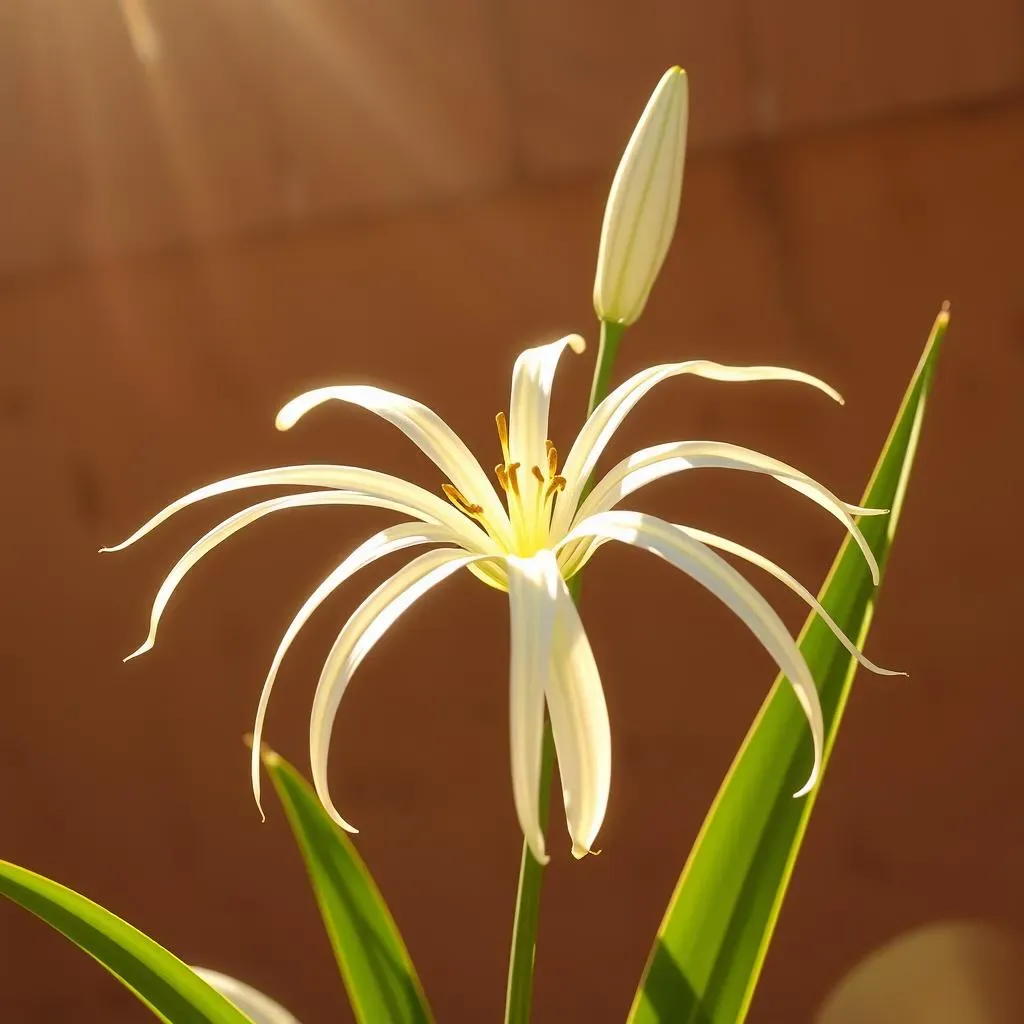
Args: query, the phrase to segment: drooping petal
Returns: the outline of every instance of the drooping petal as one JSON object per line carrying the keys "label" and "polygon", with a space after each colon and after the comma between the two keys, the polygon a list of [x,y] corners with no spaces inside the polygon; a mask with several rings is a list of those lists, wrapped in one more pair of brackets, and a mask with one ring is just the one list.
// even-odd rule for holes
{"label": "drooping petal", "polygon": [[527,349],[517,358],[513,372],[509,411],[509,444],[511,461],[521,464],[525,476],[531,466],[546,467],[547,459],[544,441],[550,437],[548,426],[550,402],[554,377],[560,356],[568,344],[577,355],[585,350],[585,341],[580,335],[570,335],[552,343]]}
{"label": "drooping petal", "polygon": [[720,468],[752,472],[767,475],[807,497],[826,510],[842,523],[859,547],[871,571],[875,585],[879,580],[879,568],[873,552],[851,514],[884,514],[885,510],[867,509],[843,502],[828,489],[804,473],[781,461],[744,447],[720,441],[686,441],[668,443],[644,449],[623,460],[606,474],[582,503],[574,521],[578,523],[587,517],[612,508],[627,495],[652,482],[673,473],[696,468]]}
{"label": "drooping petal", "polygon": [[546,550],[526,559],[509,555],[507,562],[510,615],[510,726],[511,770],[515,808],[525,838],[535,859],[544,865],[548,860],[539,808],[539,792],[543,735],[545,691],[549,685],[556,658],[553,646],[557,602],[561,580],[553,554]]}
{"label": "drooping petal", "polygon": [[462,568],[494,558],[490,555],[467,555],[461,551],[437,550],[419,556],[383,583],[357,608],[338,635],[323,667],[314,697],[310,728],[310,756],[314,786],[324,808],[339,826],[353,833],[358,831],[341,817],[330,797],[327,775],[330,736],[339,704],[354,673],[366,655],[392,624],[418,599],[436,585]]}
{"label": "drooping petal", "polygon": [[667,561],[697,580],[722,601],[747,625],[772,657],[789,681],[810,725],[814,750],[813,768],[806,783],[795,795],[802,796],[812,788],[819,775],[823,753],[824,731],[821,707],[813,677],[796,643],[777,614],[768,603],[741,574],[707,546],[665,521],[642,513],[609,510],[583,521],[564,539],[563,544],[586,537],[605,537],[649,551]]}
{"label": "drooping petal", "polygon": [[[486,546],[488,541],[483,533],[443,499],[419,486],[394,476],[358,467],[330,465],[304,465],[275,468],[247,473],[217,481],[184,495],[160,511],[125,540],[115,545],[100,549],[105,552],[119,551],[133,544],[178,512],[200,501],[239,490],[261,486],[301,486],[348,491],[379,499],[381,507],[394,508],[397,503],[410,514],[427,521],[444,523],[463,536],[467,547]],[[475,538],[478,532],[484,539]]]}
{"label": "drooping petal", "polygon": [[289,625],[276,651],[260,696],[253,734],[251,765],[251,779],[254,797],[261,816],[265,818],[261,802],[260,756],[262,737],[269,700],[281,665],[289,648],[309,618],[330,595],[359,570],[381,558],[409,547],[424,544],[453,544],[457,543],[448,530],[443,526],[415,523],[405,523],[380,531],[351,552],[319,585],[304,603]]}
{"label": "drooping petal", "polygon": [[[256,504],[237,513],[210,530],[189,548],[172,569],[159,588],[151,610],[149,632],[144,643],[124,660],[128,661],[152,649],[161,617],[174,592],[192,568],[216,547],[253,522],[276,511],[300,507],[326,505],[369,505],[386,508],[415,516],[423,513],[411,506],[385,498],[347,491],[314,491],[280,497]],[[451,543],[477,551],[493,550],[491,539],[471,524],[452,507],[448,524],[433,524],[432,532],[444,537],[437,542]],[[427,527],[415,523],[415,529],[422,531]]]}
{"label": "drooping petal", "polygon": [[255,1024],[299,1024],[298,1019],[278,1003],[249,985],[216,971],[192,966],[192,970],[242,1012]]}
{"label": "drooping petal", "polygon": [[481,505],[492,528],[507,540],[509,532],[508,517],[487,475],[466,445],[441,417],[428,407],[409,398],[371,386],[355,385],[325,387],[299,395],[284,406],[277,415],[275,423],[279,430],[288,430],[306,413],[327,401],[336,400],[357,405],[380,416],[401,430],[471,502]]}
{"label": "drooping petal", "polygon": [[546,693],[563,793],[564,806],[574,856],[580,858],[590,853],[606,812],[611,780],[611,734],[605,698],[597,666],[580,617],[552,556],[549,569],[557,583],[554,655]]}
{"label": "drooping petal", "polygon": [[[672,524],[679,530],[698,541],[741,558],[770,574],[803,600],[829,628],[844,647],[864,668],[878,675],[893,676],[906,676],[906,672],[885,669],[879,666],[865,656],[842,630],[817,599],[812,592],[785,570],[764,556],[732,540],[682,524]],[[587,551],[578,568],[582,568],[593,554],[609,538],[592,538],[588,543]]]}
{"label": "drooping petal", "polygon": [[601,402],[585,422],[572,446],[562,472],[567,482],[554,513],[552,532],[556,536],[567,530],[588,479],[605,447],[628,413],[657,383],[686,373],[722,382],[787,381],[804,383],[816,388],[842,404],[843,399],[833,388],[817,378],[803,372],[773,366],[732,367],[705,360],[694,360],[656,366],[642,371],[627,380]]}

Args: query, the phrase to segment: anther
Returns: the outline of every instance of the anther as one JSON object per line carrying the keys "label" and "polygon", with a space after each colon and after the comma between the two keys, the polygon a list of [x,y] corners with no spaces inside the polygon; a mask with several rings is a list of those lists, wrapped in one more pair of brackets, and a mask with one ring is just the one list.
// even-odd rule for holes
{"label": "anther", "polygon": [[497,477],[499,484],[505,493],[508,493],[509,489],[509,482],[505,464],[499,464],[494,467],[494,471]]}
{"label": "anther", "polygon": [[496,415],[495,420],[504,459],[506,464],[509,462],[509,440],[507,422],[506,417],[504,412],[500,412]]}
{"label": "anther", "polygon": [[468,516],[475,518],[483,512],[482,506],[475,504],[469,502],[455,486],[449,483],[443,483],[442,490],[455,507]]}
{"label": "anther", "polygon": [[539,483],[543,486],[545,479],[544,475],[538,466],[532,466],[531,469],[531,473]]}
{"label": "anther", "polygon": [[507,476],[512,493],[518,497],[520,492],[517,477],[517,471],[521,464],[517,462],[507,466]]}
{"label": "anther", "polygon": [[566,479],[562,476],[556,476],[552,479],[545,495],[546,500],[556,493],[564,489],[566,485]]}
{"label": "anther", "polygon": [[549,477],[553,478],[557,475],[558,457],[557,449],[551,442],[547,440],[546,447],[548,462],[548,473]]}

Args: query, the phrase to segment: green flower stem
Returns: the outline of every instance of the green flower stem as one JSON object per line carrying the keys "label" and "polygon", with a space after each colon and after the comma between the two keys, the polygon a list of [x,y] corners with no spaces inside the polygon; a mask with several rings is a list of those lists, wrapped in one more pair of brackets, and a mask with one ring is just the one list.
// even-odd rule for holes
{"label": "green flower stem", "polygon": [[[543,867],[534,857],[525,841],[523,845],[511,948],[505,1014],[505,1024],[528,1024],[532,1000],[534,963]],[[588,417],[609,392],[613,363],[626,325],[601,321],[600,340],[588,407]],[[555,754],[550,722],[546,718],[543,737],[539,800],[542,823],[549,817],[552,776]],[[579,602],[582,575],[577,574],[567,584],[574,601]],[[584,495],[589,489],[589,481]]]}

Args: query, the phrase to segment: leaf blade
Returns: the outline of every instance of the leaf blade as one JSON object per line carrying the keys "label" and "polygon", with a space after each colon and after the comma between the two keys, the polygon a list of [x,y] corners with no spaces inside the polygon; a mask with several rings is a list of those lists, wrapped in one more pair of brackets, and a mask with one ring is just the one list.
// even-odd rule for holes
{"label": "leaf blade", "polygon": [[[738,1024],[747,1013],[820,784],[802,801],[791,797],[805,774],[810,752],[805,720],[784,679],[779,678],[759,711],[715,799],[688,858],[660,926],[629,1015],[629,1024],[646,1024],[669,1019],[701,1024]],[[866,490],[862,505],[891,509],[889,516],[861,518],[860,526],[884,571],[902,508],[938,356],[949,319],[945,306],[936,320]],[[800,634],[800,645],[818,685],[826,726],[823,770],[827,766],[857,665],[824,623],[812,613]],[[873,617],[878,591],[849,537],[843,543],[818,598],[848,635],[862,647]]]}
{"label": "leaf blade", "polygon": [[190,969],[187,965],[146,935],[101,906],[61,884],[15,864],[0,860],[0,893],[46,922],[94,958],[131,991],[166,1024],[251,1024],[250,1020]]}
{"label": "leaf blade", "polygon": [[385,1020],[398,1024],[432,1024],[433,1019],[415,969],[394,921],[374,881],[350,839],[329,818],[306,780],[278,754],[265,749],[261,756],[285,810],[306,865],[316,899],[356,1017],[360,1024],[372,1024]]}

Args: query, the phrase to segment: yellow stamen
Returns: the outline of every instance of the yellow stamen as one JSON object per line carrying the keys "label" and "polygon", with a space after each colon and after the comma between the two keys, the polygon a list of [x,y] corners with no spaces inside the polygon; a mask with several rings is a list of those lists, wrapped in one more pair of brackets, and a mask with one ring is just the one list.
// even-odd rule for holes
{"label": "yellow stamen", "polygon": [[562,476],[555,476],[552,480],[545,495],[545,500],[550,498],[559,491],[563,490],[566,485],[566,479]]}
{"label": "yellow stamen", "polygon": [[497,464],[494,468],[499,484],[505,493],[507,494],[509,490],[509,483],[505,465],[503,464]]}
{"label": "yellow stamen", "polygon": [[517,477],[517,470],[521,467],[519,462],[509,464],[506,470],[510,488],[513,494],[518,497],[520,493]]}
{"label": "yellow stamen", "polygon": [[442,487],[443,492],[457,509],[472,518],[477,518],[482,514],[483,510],[482,506],[476,504],[470,503],[458,489],[453,485],[449,483],[444,483]]}
{"label": "yellow stamen", "polygon": [[557,448],[549,441],[545,441],[548,461],[548,473],[549,477],[553,478],[557,475],[558,457]]}
{"label": "yellow stamen", "polygon": [[495,418],[498,433],[505,465],[510,461],[508,429],[506,417],[504,412],[499,412]]}

